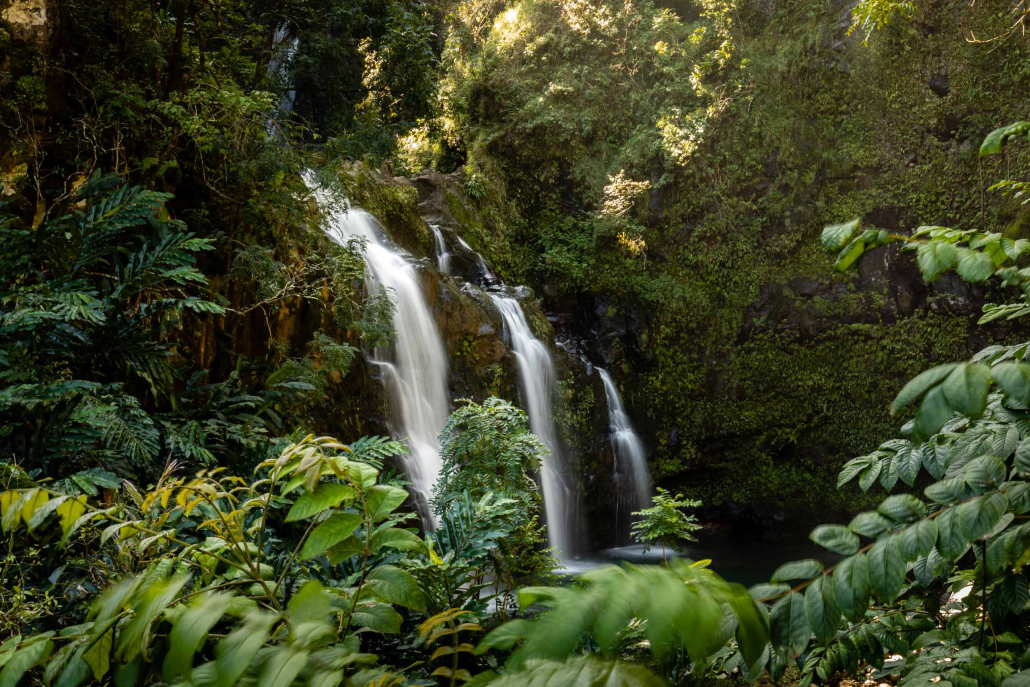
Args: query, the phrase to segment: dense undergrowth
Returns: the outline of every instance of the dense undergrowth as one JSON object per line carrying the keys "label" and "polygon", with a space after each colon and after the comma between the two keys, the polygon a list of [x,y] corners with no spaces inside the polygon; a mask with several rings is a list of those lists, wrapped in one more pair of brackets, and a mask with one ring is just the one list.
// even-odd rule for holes
{"label": "dense undergrowth", "polygon": [[[0,684],[337,685],[651,685],[763,679],[834,683],[846,677],[945,687],[1026,687],[1029,677],[1030,376],[1019,318],[1029,312],[1022,179],[1028,123],[996,129],[1025,115],[1025,45],[1008,1],[983,4],[862,2],[854,35],[847,7],[814,3],[544,0],[213,2],[46,2],[0,1],[0,513],[5,544],[0,569]],[[628,402],[653,440],[655,476],[709,502],[771,503],[802,513],[866,509],[845,525],[818,526],[810,538],[843,559],[834,567],[798,560],[749,590],[676,556],[660,566],[605,567],[559,585],[536,484],[542,450],[520,410],[497,398],[458,407],[442,434],[444,472],[431,502],[435,527],[417,527],[399,465],[404,444],[357,430],[369,412],[356,360],[392,337],[390,299],[366,296],[360,246],[329,243],[301,175],[307,169],[374,211],[415,254],[432,247],[411,186],[382,179],[426,166],[457,175],[446,205],[503,278],[534,284],[570,334],[609,342],[588,352],[627,380]],[[637,534],[670,549],[696,527],[677,507],[697,502],[662,496]],[[567,382],[559,420],[567,437],[584,417]],[[833,280],[815,239],[819,231],[841,274]],[[896,439],[893,413],[913,413]]]}

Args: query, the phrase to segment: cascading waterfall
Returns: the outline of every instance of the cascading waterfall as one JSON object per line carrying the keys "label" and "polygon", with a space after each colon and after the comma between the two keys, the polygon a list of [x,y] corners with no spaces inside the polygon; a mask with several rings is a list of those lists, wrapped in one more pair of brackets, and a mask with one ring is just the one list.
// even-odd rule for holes
{"label": "cascading waterfall", "polygon": [[439,226],[435,224],[429,224],[434,236],[435,249],[438,269],[444,275],[450,276],[450,254],[447,249],[442,232]]}
{"label": "cascading waterfall", "polygon": [[612,446],[615,459],[615,474],[619,489],[616,519],[616,532],[620,541],[625,542],[629,540],[629,526],[632,520],[631,513],[647,508],[651,505],[651,485],[644,447],[623,407],[622,400],[609,374],[605,369],[597,368],[605,389],[608,408]]}
{"label": "cascading waterfall", "polygon": [[481,273],[482,280],[488,283],[495,282],[497,281],[496,277],[490,270],[483,256],[472,248],[464,239],[459,236],[458,239],[459,244],[467,251],[473,253],[476,257],[478,267]]}
{"label": "cascading waterfall", "polygon": [[519,302],[512,298],[491,293],[491,298],[502,317],[507,335],[517,362],[521,387],[531,430],[541,439],[550,452],[542,461],[541,477],[543,497],[550,545],[558,549],[560,558],[571,554],[570,527],[570,505],[573,501],[573,495],[562,479],[560,454],[552,409],[552,394],[556,379],[554,363],[546,346],[534,336]]}
{"label": "cascading waterfall", "polygon": [[404,255],[386,244],[374,218],[363,210],[333,203],[313,182],[311,174],[306,179],[320,205],[328,211],[329,222],[328,235],[338,243],[345,244],[350,236],[365,239],[365,259],[368,270],[370,293],[389,293],[395,305],[393,320],[395,339],[392,348],[376,348],[370,361],[382,369],[392,397],[396,435],[408,438],[410,453],[404,459],[407,477],[411,481],[426,527],[432,528],[434,523],[428,509],[428,502],[442,465],[438,437],[446,422],[449,406],[447,386],[448,364],[442,340],[421,288],[416,270]]}

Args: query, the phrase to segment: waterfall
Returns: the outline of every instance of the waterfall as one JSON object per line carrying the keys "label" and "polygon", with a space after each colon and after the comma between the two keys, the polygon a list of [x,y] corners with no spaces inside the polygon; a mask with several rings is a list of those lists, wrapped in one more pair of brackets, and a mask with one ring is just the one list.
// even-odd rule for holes
{"label": "waterfall", "polygon": [[481,279],[488,283],[498,281],[490,270],[483,256],[472,248],[463,238],[459,236],[458,239],[460,245],[467,251],[473,253],[476,257]]}
{"label": "waterfall", "polygon": [[502,317],[506,333],[517,362],[521,387],[531,430],[543,441],[550,453],[542,459],[541,482],[550,545],[558,549],[560,558],[572,554],[569,531],[571,506],[574,496],[562,479],[560,454],[552,407],[552,394],[556,379],[555,367],[547,347],[533,335],[519,302],[512,298],[491,293],[491,298]]}
{"label": "waterfall", "polygon": [[609,416],[611,439],[615,461],[615,475],[618,486],[618,496],[616,529],[617,535],[623,541],[629,541],[628,527],[632,519],[630,514],[651,506],[651,485],[644,447],[639,437],[634,431],[630,420],[623,407],[622,400],[608,372],[601,368],[597,368],[605,389]]}
{"label": "waterfall", "polygon": [[[315,195],[320,205],[328,211],[328,234],[336,242],[345,244],[351,236],[364,239],[369,292],[389,294],[395,305],[393,320],[395,340],[391,348],[376,348],[369,360],[381,368],[391,396],[396,435],[408,438],[410,453],[404,457],[406,474],[411,483],[426,526],[433,527],[433,520],[429,515],[428,502],[442,465],[438,437],[446,422],[449,409],[447,382],[448,364],[442,340],[421,288],[416,270],[405,256],[385,243],[375,218],[359,208],[334,206],[324,192],[316,188]],[[310,187],[314,185],[311,175],[305,178]]]}
{"label": "waterfall", "polygon": [[450,276],[450,254],[447,250],[442,231],[438,225],[434,224],[429,224],[434,236],[435,249],[438,269],[444,275]]}

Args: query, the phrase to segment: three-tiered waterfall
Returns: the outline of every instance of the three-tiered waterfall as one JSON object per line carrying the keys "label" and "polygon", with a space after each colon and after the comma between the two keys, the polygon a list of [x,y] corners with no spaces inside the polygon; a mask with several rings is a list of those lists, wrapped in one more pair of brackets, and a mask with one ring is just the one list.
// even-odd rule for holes
{"label": "three-tiered waterfall", "polygon": [[622,542],[629,542],[629,526],[632,521],[631,514],[649,507],[651,502],[651,485],[644,447],[623,407],[622,399],[609,374],[605,369],[597,368],[604,386],[607,400],[612,447],[615,460],[615,476],[618,487],[618,502],[616,518],[617,538]]}
{"label": "three-tiered waterfall", "polygon": [[404,254],[388,245],[376,220],[365,210],[332,203],[322,190],[315,188],[315,195],[321,206],[328,210],[328,234],[339,243],[344,244],[352,237],[364,239],[369,292],[389,295],[394,304],[393,325],[395,336],[393,346],[378,348],[372,352],[371,362],[382,369],[393,402],[394,430],[398,438],[407,438],[410,450],[404,461],[407,476],[417,494],[416,499],[427,527],[434,527],[427,505],[442,466],[438,436],[446,422],[450,406],[447,387],[448,361],[436,323],[426,301],[415,268]]}
{"label": "three-tiered waterfall", "polygon": [[520,384],[531,429],[550,451],[542,460],[541,483],[550,545],[558,549],[559,557],[573,554],[569,533],[573,495],[562,479],[560,449],[554,422],[552,396],[557,378],[553,361],[546,345],[534,336],[519,302],[512,298],[491,293],[491,298],[502,317],[506,333],[517,362]]}

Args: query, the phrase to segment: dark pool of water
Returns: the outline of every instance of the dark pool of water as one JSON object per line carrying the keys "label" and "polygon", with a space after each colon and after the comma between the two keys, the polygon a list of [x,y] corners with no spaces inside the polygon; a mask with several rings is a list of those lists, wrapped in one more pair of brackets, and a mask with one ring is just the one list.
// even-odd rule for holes
{"label": "dark pool of water", "polygon": [[[681,548],[679,554],[692,560],[712,559],[710,567],[726,580],[747,586],[768,581],[773,572],[784,563],[813,557],[828,566],[837,562],[840,557],[812,544],[776,544],[760,542],[724,540],[713,542],[705,542]],[[641,545],[603,550],[592,556],[586,556],[564,562],[566,574],[575,575],[600,566],[624,561],[639,564],[659,564],[663,562],[661,547],[652,548],[645,554]]]}

